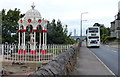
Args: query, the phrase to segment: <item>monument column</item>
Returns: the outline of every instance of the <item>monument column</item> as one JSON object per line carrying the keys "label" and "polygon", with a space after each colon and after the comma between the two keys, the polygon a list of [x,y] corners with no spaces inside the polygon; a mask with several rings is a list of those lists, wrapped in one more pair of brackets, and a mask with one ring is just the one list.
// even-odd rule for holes
{"label": "monument column", "polygon": [[19,37],[18,42],[18,54],[21,54],[21,48],[20,50],[21,46],[20,47],[21,44],[21,40],[20,42],[21,38],[20,36],[21,34],[21,30],[20,26],[21,28],[22,19],[20,19],[18,23],[19,24],[18,35],[19,33],[18,39]]}
{"label": "monument column", "polygon": [[22,54],[25,55],[26,54],[25,45],[25,36],[26,28],[25,26],[22,30]]}
{"label": "monument column", "polygon": [[34,38],[33,42],[34,44],[33,55],[36,55],[36,33],[37,31],[35,27],[33,30],[34,34]]}

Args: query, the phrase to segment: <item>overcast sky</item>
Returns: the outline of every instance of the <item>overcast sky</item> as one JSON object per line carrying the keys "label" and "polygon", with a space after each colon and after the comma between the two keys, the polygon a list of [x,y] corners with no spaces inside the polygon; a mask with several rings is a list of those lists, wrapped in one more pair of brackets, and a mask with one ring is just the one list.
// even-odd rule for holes
{"label": "overcast sky", "polygon": [[76,34],[79,35],[80,35],[80,14],[83,12],[88,12],[88,14],[83,14],[83,20],[87,20],[88,21],[83,21],[83,35],[85,35],[85,29],[92,26],[93,24],[97,22],[98,23],[103,24],[107,27],[110,27],[110,22],[111,22],[115,19],[114,17],[118,12],[118,4],[119,0],[0,0],[0,9],[2,10],[3,8],[7,10],[11,9],[15,9],[16,8],[20,9],[21,13],[25,13],[30,9],[33,1],[36,7],[34,8],[36,9],[41,13],[42,17],[50,21],[54,18],[54,19],[58,20],[59,19],[61,20],[63,25],[67,24],[68,26],[68,31],[73,33],[71,34],[74,35],[74,29],[76,29]]}

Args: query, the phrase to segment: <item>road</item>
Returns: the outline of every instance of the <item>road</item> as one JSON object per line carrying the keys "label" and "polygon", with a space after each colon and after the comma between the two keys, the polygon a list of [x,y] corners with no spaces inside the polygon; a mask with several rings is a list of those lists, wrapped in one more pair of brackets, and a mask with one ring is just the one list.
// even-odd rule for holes
{"label": "road", "polygon": [[102,62],[116,75],[118,75],[118,50],[117,49],[113,49],[108,47],[104,45],[101,45],[100,48],[89,48]]}

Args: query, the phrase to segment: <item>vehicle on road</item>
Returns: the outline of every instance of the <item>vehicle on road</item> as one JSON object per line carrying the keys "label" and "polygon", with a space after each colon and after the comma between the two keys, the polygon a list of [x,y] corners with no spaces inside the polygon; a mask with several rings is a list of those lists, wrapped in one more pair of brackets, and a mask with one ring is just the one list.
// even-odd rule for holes
{"label": "vehicle on road", "polygon": [[100,47],[100,31],[99,27],[95,26],[93,27],[88,27],[88,29],[86,31],[86,46],[89,47]]}

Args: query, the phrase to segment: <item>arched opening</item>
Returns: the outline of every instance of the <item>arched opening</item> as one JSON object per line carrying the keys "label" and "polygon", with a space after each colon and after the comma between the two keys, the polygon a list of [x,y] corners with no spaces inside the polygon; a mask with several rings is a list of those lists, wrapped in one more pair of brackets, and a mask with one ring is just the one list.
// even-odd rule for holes
{"label": "arched opening", "polygon": [[76,42],[79,42],[80,40],[80,38],[78,38],[77,37]]}
{"label": "arched opening", "polygon": [[29,40],[30,42],[30,35],[33,31],[33,26],[32,25],[28,25],[26,28],[26,33],[25,31],[26,35],[25,37],[27,38],[25,38],[26,42],[27,45]]}
{"label": "arched opening", "polygon": [[40,42],[40,38],[42,41],[41,36],[42,38],[42,32],[40,35],[40,32],[42,29],[41,25],[38,25],[36,29],[37,29],[36,37],[36,41],[39,43],[36,44],[40,44],[41,40]]}

